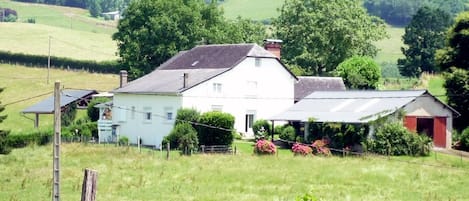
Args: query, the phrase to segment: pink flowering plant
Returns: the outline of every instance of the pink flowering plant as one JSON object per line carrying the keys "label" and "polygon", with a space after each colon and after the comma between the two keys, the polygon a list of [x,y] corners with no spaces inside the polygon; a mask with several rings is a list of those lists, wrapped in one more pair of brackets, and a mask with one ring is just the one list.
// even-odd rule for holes
{"label": "pink flowering plant", "polygon": [[306,156],[313,153],[311,152],[313,151],[311,147],[307,145],[304,145],[299,143],[295,143],[292,147],[292,151],[296,157],[296,155],[299,155]]}
{"label": "pink flowering plant", "polygon": [[277,150],[276,146],[271,142],[267,140],[263,139],[261,139],[257,141],[254,147],[254,153],[261,155],[268,155],[275,154]]}
{"label": "pink flowering plant", "polygon": [[327,156],[331,155],[331,152],[327,145],[329,144],[329,141],[325,139],[321,140],[317,140],[313,142],[312,147],[314,148],[314,152],[321,155],[325,155]]}

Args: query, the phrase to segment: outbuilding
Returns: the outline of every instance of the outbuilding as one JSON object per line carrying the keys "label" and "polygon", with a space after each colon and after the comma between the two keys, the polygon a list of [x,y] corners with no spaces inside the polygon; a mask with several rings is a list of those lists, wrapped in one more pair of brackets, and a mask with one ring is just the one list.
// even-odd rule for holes
{"label": "outbuilding", "polygon": [[396,113],[401,110],[404,112],[403,122],[407,129],[419,133],[424,133],[433,139],[434,147],[451,148],[453,118],[460,116],[458,112],[435,97],[426,90],[402,90],[400,91],[320,91],[314,92],[307,96],[285,111],[271,118],[274,121],[307,122],[313,117],[315,122],[320,122],[366,124],[381,117],[388,116]]}

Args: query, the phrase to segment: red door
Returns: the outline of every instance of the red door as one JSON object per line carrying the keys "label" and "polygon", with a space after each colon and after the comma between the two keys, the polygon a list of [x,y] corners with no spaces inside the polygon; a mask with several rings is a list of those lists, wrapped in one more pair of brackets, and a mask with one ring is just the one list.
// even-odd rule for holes
{"label": "red door", "polygon": [[445,148],[446,146],[446,117],[434,117],[434,143],[435,147],[441,147]]}
{"label": "red door", "polygon": [[404,125],[408,130],[412,132],[416,132],[417,130],[417,118],[414,116],[405,116],[404,121]]}

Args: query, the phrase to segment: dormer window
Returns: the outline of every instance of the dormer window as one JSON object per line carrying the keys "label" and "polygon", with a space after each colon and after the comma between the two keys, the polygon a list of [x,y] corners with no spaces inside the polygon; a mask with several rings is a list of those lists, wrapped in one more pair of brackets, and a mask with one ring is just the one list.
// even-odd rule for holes
{"label": "dormer window", "polygon": [[255,58],[255,65],[256,67],[260,67],[261,65],[261,59],[259,58]]}

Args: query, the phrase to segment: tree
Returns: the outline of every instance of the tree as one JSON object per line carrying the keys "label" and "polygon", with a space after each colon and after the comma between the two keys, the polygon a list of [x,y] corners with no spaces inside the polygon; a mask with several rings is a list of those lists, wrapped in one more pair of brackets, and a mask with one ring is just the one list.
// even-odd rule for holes
{"label": "tree", "polygon": [[282,51],[282,58],[290,65],[298,65],[305,69],[310,74],[321,75],[334,70],[339,63],[354,55],[365,56],[373,56],[377,53],[377,49],[372,42],[385,38],[386,34],[383,21],[376,17],[369,16],[362,6],[359,0],[332,0],[328,1],[318,0],[293,0],[291,1],[286,1],[280,10],[280,16],[273,21],[274,31],[276,37],[283,40]]}
{"label": "tree", "polygon": [[[0,130],[0,154],[6,154],[10,153],[11,149],[11,148],[8,143],[8,139],[9,131],[4,130]],[[2,123],[7,117],[6,115],[0,115],[0,123]],[[5,107],[2,105],[0,100],[0,114],[4,111]],[[4,89],[5,88],[0,88],[0,94]]]}
{"label": "tree", "polygon": [[403,42],[408,47],[402,47],[401,50],[406,57],[405,59],[398,59],[398,64],[401,75],[412,77],[418,77],[421,72],[438,72],[439,70],[436,65],[435,60],[435,54],[436,50],[444,47],[446,30],[452,23],[451,16],[443,10],[426,7],[421,7],[413,17],[409,25],[405,29],[405,33],[402,38]]}
{"label": "tree", "polygon": [[456,18],[455,23],[450,29],[447,34],[447,42],[446,47],[437,51],[436,56],[436,60],[438,65],[444,70],[446,70],[451,67],[463,68],[464,69],[469,70],[469,12],[462,13]]}
{"label": "tree", "polygon": [[469,126],[469,92],[469,71],[467,70],[455,68],[454,67],[450,69],[450,72],[445,74],[446,79],[444,85],[448,99],[448,105],[453,108],[461,114],[461,116],[453,119],[453,127],[458,130],[461,131]]}
{"label": "tree", "polygon": [[415,14],[420,8],[425,6],[434,8],[438,8],[454,16],[461,12],[465,10],[465,0],[391,0],[393,1],[385,0],[365,0],[363,5],[369,13],[373,15],[378,16],[383,19],[388,23],[392,25],[399,26],[406,26],[412,19]]}
{"label": "tree", "polygon": [[445,75],[446,79],[444,85],[448,99],[448,104],[459,112],[462,116],[454,119],[454,128],[460,131],[469,126],[469,122],[467,120],[469,117],[469,107],[468,109],[469,101],[469,12],[462,13],[456,18],[455,23],[449,30],[447,34],[447,44],[443,49],[437,50],[436,57],[437,64],[444,70],[448,71]]}
{"label": "tree", "polygon": [[101,14],[102,10],[100,4],[101,3],[97,1],[99,0],[91,0],[89,1],[88,2],[88,9],[90,13],[91,16],[93,17],[97,17]]}
{"label": "tree", "polygon": [[77,109],[77,105],[74,103],[72,103],[67,106],[65,106],[61,113],[61,125],[66,126],[68,126],[72,124],[76,117]]}
{"label": "tree", "polygon": [[339,64],[336,70],[337,75],[343,78],[345,86],[350,89],[376,89],[381,78],[381,70],[377,63],[373,59],[369,57],[361,57],[355,56]]}
{"label": "tree", "polygon": [[[215,1],[209,4],[199,0],[141,0],[137,1],[132,1],[123,14],[123,19],[119,21],[118,30],[112,37],[118,42],[118,52],[124,66],[129,68],[129,77],[132,79],[148,73],[175,54],[179,51],[189,49],[198,44],[227,43],[252,42],[258,37],[250,36],[259,34],[259,25],[251,25],[247,21],[237,20],[235,24],[230,23],[223,17],[223,13],[217,6]],[[247,24],[250,26],[245,26],[237,27],[237,25]]]}

